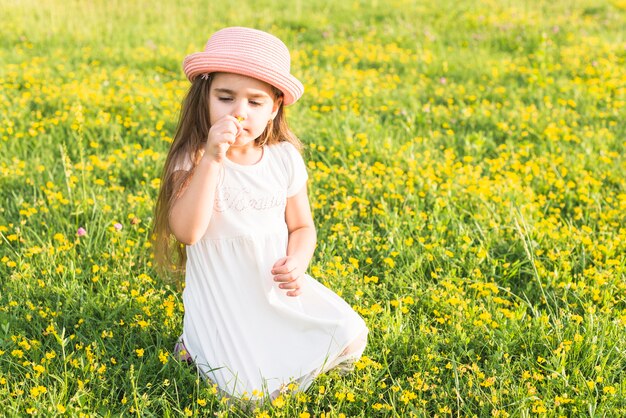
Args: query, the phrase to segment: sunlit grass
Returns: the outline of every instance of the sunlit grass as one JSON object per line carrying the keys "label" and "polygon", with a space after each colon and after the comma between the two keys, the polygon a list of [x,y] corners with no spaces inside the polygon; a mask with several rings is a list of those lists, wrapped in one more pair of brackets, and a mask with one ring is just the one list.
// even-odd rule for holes
{"label": "sunlit grass", "polygon": [[[626,414],[625,352],[626,184],[625,180],[626,6],[621,2],[441,2],[288,2],[267,0],[227,6],[212,2],[1,2],[0,57],[0,398],[7,416],[177,416],[184,415],[318,417],[361,416],[620,416]],[[292,48],[293,72],[305,83],[305,97],[287,112],[294,130],[303,140],[311,180],[309,190],[320,242],[309,272],[342,296],[364,317],[371,331],[368,349],[353,374],[321,376],[306,393],[288,393],[250,413],[217,398],[216,391],[170,355],[182,327],[180,285],[155,273],[148,239],[161,168],[187,84],[180,67],[184,55],[201,49],[210,33],[226,25],[252,26],[274,32]]]}

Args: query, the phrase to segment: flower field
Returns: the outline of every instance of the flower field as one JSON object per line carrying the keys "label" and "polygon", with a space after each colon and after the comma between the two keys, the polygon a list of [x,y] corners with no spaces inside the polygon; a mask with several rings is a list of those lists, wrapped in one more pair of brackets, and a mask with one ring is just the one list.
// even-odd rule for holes
{"label": "flower field", "polygon": [[[120,1],[0,0],[0,261],[0,416],[50,416],[389,417],[626,416],[626,1],[534,1],[286,1]],[[151,224],[162,165],[175,129],[180,103],[188,85],[180,66],[184,55],[201,50],[211,32],[229,25],[251,26],[277,34],[292,49],[292,72],[306,85],[304,98],[286,111],[293,131],[304,141],[310,179],[309,192],[318,232],[318,248],[308,272],[343,297],[362,315],[370,329],[369,345],[354,372],[344,377],[332,372],[317,379],[306,393],[288,390],[277,399],[248,411],[224,400],[189,367],[173,358],[171,351],[182,329],[181,283],[157,273],[151,251]]]}

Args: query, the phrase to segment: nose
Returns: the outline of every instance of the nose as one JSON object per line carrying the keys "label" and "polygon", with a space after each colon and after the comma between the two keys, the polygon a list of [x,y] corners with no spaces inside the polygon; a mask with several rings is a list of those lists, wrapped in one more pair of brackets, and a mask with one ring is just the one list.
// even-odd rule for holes
{"label": "nose", "polygon": [[247,114],[245,106],[245,100],[240,100],[237,104],[233,110],[233,116],[240,122],[246,119],[247,118]]}

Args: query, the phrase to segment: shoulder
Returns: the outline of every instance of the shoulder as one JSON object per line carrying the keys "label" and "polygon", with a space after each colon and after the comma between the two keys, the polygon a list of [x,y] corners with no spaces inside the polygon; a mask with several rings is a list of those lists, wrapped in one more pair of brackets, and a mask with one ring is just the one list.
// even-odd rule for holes
{"label": "shoulder", "polygon": [[300,153],[296,147],[291,143],[287,141],[281,141],[281,142],[271,145],[267,147],[277,153],[284,154],[296,154],[300,155]]}
{"label": "shoulder", "polygon": [[289,142],[284,141],[279,143],[267,146],[270,153],[274,155],[275,158],[282,161],[287,165],[300,164],[300,162],[303,162],[303,158],[300,152],[296,147],[296,146]]}
{"label": "shoulder", "polygon": [[291,143],[285,141],[268,146],[268,150],[273,154],[276,162],[276,166],[280,168],[283,172],[287,181],[287,197],[291,197],[301,190],[308,178],[306,167],[302,156],[297,148]]}

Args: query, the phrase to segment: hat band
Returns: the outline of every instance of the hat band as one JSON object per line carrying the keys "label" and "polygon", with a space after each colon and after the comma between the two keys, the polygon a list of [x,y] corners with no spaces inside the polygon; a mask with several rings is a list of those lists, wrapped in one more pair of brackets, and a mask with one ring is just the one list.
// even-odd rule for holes
{"label": "hat band", "polygon": [[248,57],[241,57],[229,55],[210,55],[205,52],[201,52],[190,55],[186,58],[184,64],[184,69],[188,78],[192,80],[200,74],[218,72],[226,72],[238,74],[261,80],[277,88],[283,92],[285,96],[285,105],[290,104],[301,96],[304,89],[301,83],[286,70],[275,66],[268,66],[266,61],[261,62],[253,60]]}

